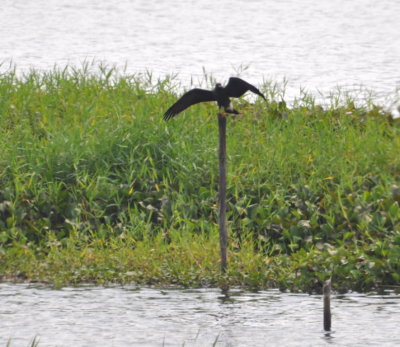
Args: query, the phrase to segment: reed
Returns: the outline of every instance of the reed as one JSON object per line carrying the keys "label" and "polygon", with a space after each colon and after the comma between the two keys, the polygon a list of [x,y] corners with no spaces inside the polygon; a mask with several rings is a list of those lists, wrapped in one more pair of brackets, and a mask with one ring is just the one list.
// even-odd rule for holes
{"label": "reed", "polygon": [[[105,281],[132,279],[144,282],[160,282],[166,266],[170,281],[186,285],[219,282],[213,271],[216,262],[214,246],[218,211],[217,206],[218,164],[216,147],[218,132],[215,122],[215,105],[199,104],[169,123],[162,122],[162,114],[181,91],[176,79],[169,77],[158,81],[149,73],[142,75],[127,75],[114,68],[86,64],[82,68],[69,67],[43,72],[33,70],[22,75],[12,69],[0,75],[0,275],[3,279],[18,276],[55,282],[92,280]],[[229,170],[227,177],[227,226],[231,236],[228,252],[233,283],[251,285],[276,285],[302,289],[317,288],[336,263],[344,287],[368,288],[377,284],[399,284],[400,203],[399,122],[371,101],[368,106],[358,106],[352,99],[319,106],[310,95],[303,94],[289,107],[279,96],[275,85],[267,82],[262,88],[269,102],[238,100],[242,116],[230,119],[227,139]],[[93,268],[92,257],[102,266],[110,266],[105,254],[118,263],[113,274]],[[196,249],[197,242],[212,255],[196,253],[196,259],[189,256],[183,245]],[[152,269],[147,274],[139,275],[139,266]],[[151,264],[138,263],[133,258],[142,256]],[[118,271],[135,272],[132,276],[117,275]],[[321,282],[313,285],[311,279],[321,275]],[[166,250],[179,266],[162,254]],[[59,276],[55,269],[65,269],[65,276]],[[23,262],[24,256],[32,260],[32,266]],[[127,259],[119,259],[119,254],[114,252],[126,253]],[[61,262],[68,262],[75,275]],[[332,265],[322,258],[329,254]]]}

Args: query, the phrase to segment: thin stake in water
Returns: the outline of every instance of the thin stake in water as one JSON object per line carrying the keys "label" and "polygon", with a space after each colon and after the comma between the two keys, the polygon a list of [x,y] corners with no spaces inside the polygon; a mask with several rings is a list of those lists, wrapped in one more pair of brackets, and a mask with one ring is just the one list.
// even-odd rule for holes
{"label": "thin stake in water", "polygon": [[323,322],[324,330],[326,331],[330,331],[331,329],[331,310],[330,303],[331,285],[331,281],[330,279],[326,281],[325,282],[323,286]]}

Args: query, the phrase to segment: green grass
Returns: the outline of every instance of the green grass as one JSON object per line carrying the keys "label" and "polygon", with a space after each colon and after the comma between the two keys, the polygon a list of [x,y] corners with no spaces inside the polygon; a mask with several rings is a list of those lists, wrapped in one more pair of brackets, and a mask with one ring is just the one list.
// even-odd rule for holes
{"label": "green grass", "polygon": [[228,120],[228,226],[230,234],[230,258],[229,277],[220,277],[218,261],[217,213],[217,133],[216,106],[212,104],[196,105],[169,122],[162,121],[163,113],[182,91],[174,78],[155,80],[151,74],[128,76],[111,67],[85,65],[81,68],[55,69],[49,72],[31,71],[21,76],[12,69],[0,75],[0,278],[38,280],[58,284],[87,282],[130,282],[192,286],[228,284],[255,287],[271,286],[301,290],[312,290],[319,287],[326,277],[336,277],[336,288],[365,290],[381,285],[400,285],[400,149],[399,122],[373,103],[357,107],[352,99],[321,107],[308,95],[302,95],[290,108],[280,99],[274,84],[261,86],[269,102],[237,100],[237,107],[244,114]]}

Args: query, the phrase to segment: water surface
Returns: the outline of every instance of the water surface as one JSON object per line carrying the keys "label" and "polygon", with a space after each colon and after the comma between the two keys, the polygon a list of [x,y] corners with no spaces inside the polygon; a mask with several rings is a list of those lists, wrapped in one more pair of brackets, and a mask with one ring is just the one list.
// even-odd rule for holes
{"label": "water surface", "polygon": [[361,85],[374,90],[379,98],[394,98],[400,85],[400,22],[398,16],[400,12],[400,1],[396,0],[301,0],[218,0],[187,1],[175,0],[29,0],[3,0],[0,9],[0,20],[2,27],[0,34],[0,61],[13,60],[21,70],[31,67],[46,69],[67,64],[78,64],[85,60],[95,59],[122,66],[126,63],[129,72],[143,73],[147,69],[160,76],[176,72],[185,85],[203,77],[203,68],[222,82],[241,71],[243,67],[250,67],[240,75],[255,83],[261,83],[265,78],[280,81],[285,77],[289,82],[287,89],[288,97],[299,95],[300,88],[308,89],[316,94],[320,91],[326,93],[339,85],[351,90],[359,90]]}
{"label": "water surface", "polygon": [[40,346],[211,346],[217,341],[216,346],[393,346],[400,345],[400,295],[389,294],[384,296],[352,294],[332,297],[333,332],[326,334],[322,328],[322,297],[317,295],[295,294],[285,294],[278,291],[264,291],[253,293],[234,290],[228,299],[217,289],[168,290],[128,287],[83,287],[54,290],[41,286],[1,283],[0,288],[0,346],[5,346],[9,338],[12,338],[12,346],[26,346],[36,335],[40,340]]}

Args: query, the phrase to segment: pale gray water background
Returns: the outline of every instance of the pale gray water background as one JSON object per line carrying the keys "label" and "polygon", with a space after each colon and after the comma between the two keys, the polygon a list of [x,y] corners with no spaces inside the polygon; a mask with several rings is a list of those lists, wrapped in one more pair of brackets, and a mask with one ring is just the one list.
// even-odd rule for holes
{"label": "pale gray water background", "polygon": [[55,64],[63,68],[67,64],[78,65],[85,60],[95,60],[127,67],[128,72],[142,73],[147,70],[152,71],[157,77],[176,73],[185,86],[203,77],[203,68],[221,82],[226,82],[229,76],[238,74],[256,84],[261,84],[264,80],[281,81],[287,79],[286,98],[299,97],[301,87],[317,95],[318,91],[327,94],[339,86],[355,91],[366,88],[374,91],[376,97],[388,106],[395,99],[400,99],[400,0],[282,0],[278,1],[268,0],[117,0],[2,0],[0,8],[0,61],[6,62],[13,61],[19,69],[51,69]]}
{"label": "pale gray water background", "polygon": [[40,340],[39,346],[187,346],[212,346],[217,338],[217,346],[400,346],[400,295],[370,295],[350,294],[332,297],[333,331],[327,335],[322,328],[322,299],[320,295],[287,294],[276,291],[262,291],[255,293],[233,290],[229,299],[225,298],[218,289],[167,290],[129,287],[83,287],[54,290],[44,286],[36,285],[1,283],[0,288],[0,346],[5,346],[9,338],[13,338],[11,346],[27,346],[36,335]]}

